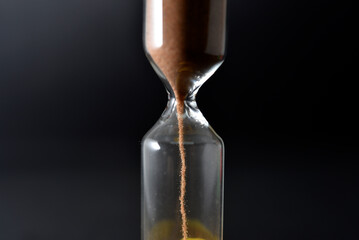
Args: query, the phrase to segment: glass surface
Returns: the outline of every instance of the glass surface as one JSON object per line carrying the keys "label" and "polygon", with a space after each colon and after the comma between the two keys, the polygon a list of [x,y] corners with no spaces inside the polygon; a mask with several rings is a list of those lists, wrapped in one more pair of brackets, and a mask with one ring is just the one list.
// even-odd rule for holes
{"label": "glass surface", "polygon": [[[181,230],[181,220],[179,208],[180,170],[181,161],[179,154],[177,117],[175,109],[176,101],[172,98],[169,102],[168,107],[158,122],[145,136],[142,143],[142,240],[178,240],[182,239]],[[187,182],[186,193],[186,202],[188,222],[188,238],[198,238],[208,240],[218,240],[222,239],[223,191],[223,153],[224,147],[222,141],[205,120],[193,102],[186,102],[184,118],[185,133],[184,144],[186,151],[187,170],[186,175]]]}
{"label": "glass surface", "polygon": [[146,55],[158,75],[164,84],[169,95],[167,107],[161,117],[151,130],[146,134],[142,141],[142,240],[222,240],[223,224],[223,185],[224,147],[223,142],[210,126],[197,107],[195,100],[196,93],[200,87],[218,68],[224,60],[225,42],[226,0],[145,0],[144,16],[144,46]]}

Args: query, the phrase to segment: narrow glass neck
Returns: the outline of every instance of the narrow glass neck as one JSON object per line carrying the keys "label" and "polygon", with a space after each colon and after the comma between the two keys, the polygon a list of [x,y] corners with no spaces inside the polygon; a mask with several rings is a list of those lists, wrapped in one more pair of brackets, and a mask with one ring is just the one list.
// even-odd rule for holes
{"label": "narrow glass neck", "polygon": [[[200,87],[201,87],[203,83],[202,81],[197,81],[199,82],[195,82],[188,88],[188,92],[185,96],[185,101],[190,102],[196,101],[196,96]],[[174,96],[176,96],[171,86],[167,80],[166,79],[162,79],[163,82],[168,95],[168,99],[169,101],[172,97],[173,98],[177,101],[179,100]]]}
{"label": "narrow glass neck", "polygon": [[[190,97],[187,97],[183,102],[184,108],[183,115],[182,113],[180,117],[182,117],[185,121],[194,122],[198,123],[202,125],[208,125],[208,123],[198,108],[195,99],[195,94]],[[180,104],[176,99],[173,94],[168,94],[168,101],[167,106],[161,117],[162,120],[173,119],[177,119],[178,112],[177,110],[178,104]]]}

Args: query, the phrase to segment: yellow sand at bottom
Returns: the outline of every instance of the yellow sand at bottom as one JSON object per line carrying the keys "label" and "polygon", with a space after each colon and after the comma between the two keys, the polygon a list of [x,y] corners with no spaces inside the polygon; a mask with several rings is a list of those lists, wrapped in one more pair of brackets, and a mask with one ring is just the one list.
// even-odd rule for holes
{"label": "yellow sand at bottom", "polygon": [[[204,240],[206,239],[200,238],[187,238],[187,240]],[[183,238],[181,239],[183,240]]]}
{"label": "yellow sand at bottom", "polygon": [[[152,229],[149,236],[148,240],[183,240],[183,238],[178,230],[178,226],[176,227],[174,221],[168,220],[164,220],[157,223]],[[196,220],[188,220],[188,236],[187,240],[218,240],[218,237],[214,236],[200,221]]]}

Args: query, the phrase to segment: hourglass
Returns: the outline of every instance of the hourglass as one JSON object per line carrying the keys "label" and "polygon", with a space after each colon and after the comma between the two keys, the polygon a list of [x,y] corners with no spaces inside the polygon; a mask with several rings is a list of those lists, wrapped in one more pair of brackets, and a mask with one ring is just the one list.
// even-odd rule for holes
{"label": "hourglass", "polygon": [[142,240],[222,240],[223,224],[223,183],[224,161],[224,146],[221,139],[210,126],[197,107],[195,100],[196,93],[201,86],[218,68],[224,60],[225,46],[226,0],[145,0],[144,46],[146,54],[152,66],[164,84],[168,94],[168,100],[167,107],[158,121],[145,136],[142,141]]}

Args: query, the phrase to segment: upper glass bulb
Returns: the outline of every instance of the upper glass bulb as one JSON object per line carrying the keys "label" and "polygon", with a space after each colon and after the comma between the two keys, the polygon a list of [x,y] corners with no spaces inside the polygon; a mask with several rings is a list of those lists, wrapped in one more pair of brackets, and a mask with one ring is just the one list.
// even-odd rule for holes
{"label": "upper glass bulb", "polygon": [[224,0],[147,0],[145,8],[145,17],[144,40],[145,52],[157,73],[165,83],[167,89],[175,94],[177,99],[183,99],[194,94],[197,89],[212,75],[224,60],[225,48],[226,1]]}

